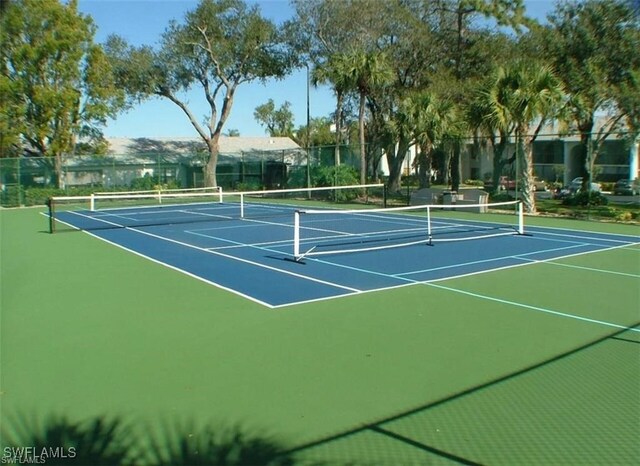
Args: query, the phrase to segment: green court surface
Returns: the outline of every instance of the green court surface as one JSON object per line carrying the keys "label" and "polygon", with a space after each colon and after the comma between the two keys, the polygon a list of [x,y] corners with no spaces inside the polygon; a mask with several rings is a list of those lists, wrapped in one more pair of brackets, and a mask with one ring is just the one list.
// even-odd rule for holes
{"label": "green court surface", "polygon": [[[139,431],[168,423],[192,422],[196,425],[231,426],[276,437],[298,464],[357,465],[486,464],[640,464],[640,244],[459,278],[276,309],[268,308],[135,255],[83,233],[47,234],[47,221],[37,209],[0,210],[1,350],[0,412],[3,432],[11,432],[15,418],[61,415],[78,420],[100,417],[119,417]],[[633,226],[531,218],[529,224],[637,235],[640,228]]]}

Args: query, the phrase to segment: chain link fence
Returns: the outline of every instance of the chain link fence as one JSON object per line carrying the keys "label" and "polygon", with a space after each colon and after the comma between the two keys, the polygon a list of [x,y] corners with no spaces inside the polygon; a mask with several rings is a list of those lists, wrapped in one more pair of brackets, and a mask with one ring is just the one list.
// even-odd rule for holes
{"label": "chain link fence", "polygon": [[[155,152],[96,156],[88,155],[63,157],[61,173],[57,173],[53,157],[42,157],[0,158],[0,207],[10,207],[43,204],[48,197],[55,195],[82,195],[97,191],[143,190],[163,186],[171,188],[191,188],[204,186],[204,169],[208,156],[201,152],[185,153]],[[302,149],[267,151],[250,151],[231,154],[219,153],[217,168],[217,184],[226,190],[277,189],[291,187],[308,187],[314,185],[318,167],[334,167],[336,159],[334,145]],[[360,162],[358,147],[340,146],[340,164],[358,171]],[[329,185],[341,184],[341,180],[336,176]]]}

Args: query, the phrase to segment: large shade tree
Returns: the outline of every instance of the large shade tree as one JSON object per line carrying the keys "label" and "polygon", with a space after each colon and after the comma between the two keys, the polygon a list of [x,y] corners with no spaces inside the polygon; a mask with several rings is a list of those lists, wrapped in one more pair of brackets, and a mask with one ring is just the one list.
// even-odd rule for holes
{"label": "large shade tree", "polygon": [[[217,186],[216,169],[219,151],[219,140],[232,109],[236,92],[240,85],[257,80],[265,81],[271,78],[281,78],[289,72],[293,62],[289,47],[275,24],[262,17],[257,5],[249,6],[241,0],[202,0],[195,9],[187,13],[183,23],[171,22],[164,34],[158,50],[149,46],[133,47],[120,37],[112,36],[107,44],[110,57],[117,71],[121,83],[133,98],[140,99],[156,96],[167,99],[176,105],[185,115],[208,149],[208,156],[204,176],[205,186]],[[195,87],[199,88],[208,108],[208,112],[203,122],[194,114],[184,93]]]}
{"label": "large shade tree", "polygon": [[64,155],[71,154],[80,137],[87,141],[101,138],[101,128],[109,117],[114,117],[124,103],[123,94],[113,81],[110,67],[102,48],[94,43],[95,27],[90,17],[80,14],[77,8],[77,0],[62,3],[55,0],[14,0],[7,5],[0,17],[0,54],[2,58],[0,85],[3,115],[0,119],[0,145],[4,150],[13,146],[12,153],[24,153],[53,158],[58,186],[65,187],[62,169]]}

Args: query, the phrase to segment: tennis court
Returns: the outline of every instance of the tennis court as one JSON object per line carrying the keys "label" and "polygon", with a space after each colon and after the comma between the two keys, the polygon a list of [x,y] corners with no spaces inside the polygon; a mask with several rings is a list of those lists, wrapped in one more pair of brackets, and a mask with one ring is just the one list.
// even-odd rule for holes
{"label": "tennis court", "polygon": [[[422,284],[604,250],[628,247],[638,243],[638,237],[612,234],[578,232],[538,227],[526,228],[517,203],[430,208],[419,206],[395,208],[337,208],[309,209],[296,204],[293,199],[272,203],[261,194],[259,202],[249,200],[240,202],[238,194],[232,193],[230,202],[223,202],[224,196],[210,195],[208,203],[198,196],[193,203],[171,203],[183,197],[166,198],[163,205],[130,206],[92,210],[78,209],[59,212],[57,220],[144,257],[272,308],[411,285]],[[492,215],[488,210],[501,211],[502,215]]]}
{"label": "tennis court", "polygon": [[374,212],[380,205],[359,206],[364,212],[332,215],[333,205],[255,199],[245,202],[213,202],[160,206],[60,209],[58,228],[82,232],[49,234],[45,209],[1,210],[2,334],[2,428],[11,430],[8,419],[63,413],[73,419],[120,416],[137,432],[187,420],[196,426],[234,426],[281,439],[297,464],[378,465],[459,464],[636,464],[640,458],[640,243],[637,226],[526,217],[523,232],[515,206],[505,206],[485,212],[425,211]]}

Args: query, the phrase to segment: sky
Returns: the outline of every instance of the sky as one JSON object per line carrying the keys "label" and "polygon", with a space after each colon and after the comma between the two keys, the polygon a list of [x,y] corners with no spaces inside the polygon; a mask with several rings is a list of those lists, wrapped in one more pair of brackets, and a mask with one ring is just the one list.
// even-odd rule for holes
{"label": "sky", "polygon": [[[133,45],[156,45],[171,20],[182,21],[186,12],[194,9],[198,2],[194,0],[79,0],[79,12],[90,15],[97,27],[96,42],[103,43],[111,33],[121,36]],[[231,114],[225,125],[223,132],[233,129],[238,130],[241,136],[266,136],[265,129],[256,122],[253,114],[256,107],[272,99],[278,108],[286,101],[291,103],[295,127],[306,125],[307,105],[307,69],[301,69],[280,81],[270,80],[264,85],[258,82],[241,84],[236,92]],[[195,130],[185,115],[175,104],[160,98],[151,98],[109,121],[104,129],[105,137],[197,137]],[[310,86],[310,118],[327,117],[335,110],[335,99],[330,88],[323,86],[317,88]],[[294,16],[288,0],[247,0],[248,3],[258,3],[263,16],[279,24]],[[200,120],[204,120],[207,110],[202,91],[195,88],[190,93],[183,95],[192,111]],[[528,15],[543,20],[556,3],[552,0],[525,0]]]}

